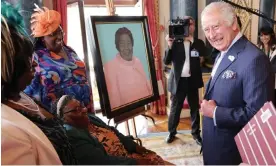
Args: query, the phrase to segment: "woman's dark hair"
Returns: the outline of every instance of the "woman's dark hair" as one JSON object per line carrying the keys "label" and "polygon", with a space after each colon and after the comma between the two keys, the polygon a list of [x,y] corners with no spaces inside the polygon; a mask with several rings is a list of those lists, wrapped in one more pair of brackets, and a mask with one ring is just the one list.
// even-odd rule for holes
{"label": "woman's dark hair", "polygon": [[123,27],[121,28],[120,28],[116,31],[115,36],[115,42],[116,48],[119,52],[119,44],[120,36],[124,34],[126,34],[130,37],[132,44],[133,47],[134,43],[133,37],[131,32],[128,28],[124,27]]}
{"label": "woman's dark hair", "polygon": [[[26,71],[30,71],[32,65],[31,63],[33,51],[33,45],[30,39],[24,33],[24,28],[22,27],[23,23],[19,23],[21,19],[23,22],[23,17],[19,14],[12,14],[18,12],[17,10],[2,10],[1,15],[1,96],[3,101],[9,98],[14,94],[19,93],[18,82],[19,84],[19,79]],[[5,3],[6,4],[1,3],[5,7],[10,9],[12,5]],[[3,6],[0,8],[3,9]]]}
{"label": "woman's dark hair", "polygon": [[43,41],[42,43],[42,38],[44,37],[37,37],[39,38],[34,38],[34,50],[36,50],[40,49],[45,48]]}
{"label": "woman's dark hair", "polygon": [[261,28],[258,35],[259,37],[258,44],[262,46],[263,46],[263,44],[260,39],[261,35],[270,35],[271,38],[268,44],[269,44],[270,47],[275,44],[276,44],[275,34],[272,28],[268,26],[264,26],[266,27],[261,27]]}

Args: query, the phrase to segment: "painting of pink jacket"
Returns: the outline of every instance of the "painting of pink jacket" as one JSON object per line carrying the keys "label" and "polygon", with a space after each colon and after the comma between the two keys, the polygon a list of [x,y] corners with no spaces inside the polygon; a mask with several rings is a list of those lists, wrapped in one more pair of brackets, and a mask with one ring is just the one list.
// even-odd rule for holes
{"label": "painting of pink jacket", "polygon": [[118,51],[117,55],[113,59],[109,61],[104,64],[104,71],[107,88],[111,109],[118,107],[136,102],[147,97],[150,97],[153,93],[151,84],[144,70],[143,65],[139,59],[133,55],[133,46],[134,44],[133,37],[130,30],[129,31],[126,27],[122,27],[117,30],[115,36],[115,44]]}

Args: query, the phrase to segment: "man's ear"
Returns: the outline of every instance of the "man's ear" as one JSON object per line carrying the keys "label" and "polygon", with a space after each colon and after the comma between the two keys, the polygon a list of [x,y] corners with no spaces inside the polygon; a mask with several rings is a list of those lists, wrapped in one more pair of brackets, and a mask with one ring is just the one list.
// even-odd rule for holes
{"label": "man's ear", "polygon": [[235,16],[234,21],[232,25],[232,29],[235,31],[239,30],[240,29],[238,24],[237,17],[236,18]]}

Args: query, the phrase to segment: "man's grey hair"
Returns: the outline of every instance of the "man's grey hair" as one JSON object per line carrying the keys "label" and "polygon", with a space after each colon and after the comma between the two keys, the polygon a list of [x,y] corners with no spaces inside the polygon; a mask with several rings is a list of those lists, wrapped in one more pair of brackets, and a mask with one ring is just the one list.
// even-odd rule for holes
{"label": "man's grey hair", "polygon": [[202,21],[204,16],[207,14],[214,12],[218,12],[221,16],[222,20],[224,20],[227,24],[229,26],[233,24],[236,18],[236,14],[233,7],[229,4],[221,1],[222,2],[213,2],[206,6],[202,12],[201,15],[201,21]]}

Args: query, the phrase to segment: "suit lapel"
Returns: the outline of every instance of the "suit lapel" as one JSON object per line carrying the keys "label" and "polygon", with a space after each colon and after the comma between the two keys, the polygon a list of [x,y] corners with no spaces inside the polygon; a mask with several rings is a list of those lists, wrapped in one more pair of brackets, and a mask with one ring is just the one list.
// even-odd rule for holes
{"label": "suit lapel", "polygon": [[193,44],[190,40],[189,42],[189,52],[188,50],[189,54],[189,63],[190,67],[189,72],[191,76],[191,52],[193,48],[192,46]]}
{"label": "suit lapel", "polygon": [[235,43],[234,44],[230,49],[224,56],[219,65],[214,76],[209,84],[208,90],[207,94],[211,91],[215,84],[217,80],[220,76],[233,62],[237,60],[238,56],[238,53],[242,51],[244,48],[247,41],[247,39],[243,36]]}
{"label": "suit lapel", "polygon": [[[209,89],[210,91],[213,87],[215,83],[223,71],[224,71],[236,60],[237,56],[237,54],[226,53],[221,61],[221,62],[218,67],[214,76],[212,79],[212,82],[211,80]],[[232,61],[228,59],[228,56],[232,56],[236,58]]]}
{"label": "suit lapel", "polygon": [[210,77],[210,78],[206,84],[206,89],[204,95],[204,99],[209,100],[208,95],[208,94],[210,87],[210,82],[212,81],[212,77]]}
{"label": "suit lapel", "polygon": [[269,59],[270,59],[271,62],[276,56],[275,56],[276,54],[276,50],[272,51],[272,52]]}
{"label": "suit lapel", "polygon": [[270,51],[269,58],[271,62],[275,57],[276,53],[276,45],[275,44],[271,46]]}

